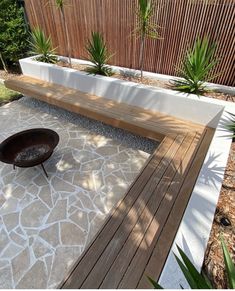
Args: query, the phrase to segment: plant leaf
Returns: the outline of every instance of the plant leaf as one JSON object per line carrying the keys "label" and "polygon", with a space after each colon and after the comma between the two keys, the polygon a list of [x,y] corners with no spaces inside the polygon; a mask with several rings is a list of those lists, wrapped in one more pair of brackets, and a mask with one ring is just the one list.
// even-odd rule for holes
{"label": "plant leaf", "polygon": [[187,280],[189,284],[192,289],[212,289],[212,288],[211,284],[208,284],[207,279],[206,281],[202,274],[200,274],[194,266],[186,255],[178,245],[177,248],[183,261],[183,264],[181,261],[177,256],[175,256],[179,265]]}
{"label": "plant leaf", "polygon": [[151,278],[152,277],[147,276],[148,279],[154,288],[155,289],[165,289],[160,285],[159,285],[156,281]]}
{"label": "plant leaf", "polygon": [[224,261],[226,269],[226,273],[228,278],[229,288],[231,289],[235,289],[235,265],[233,263],[227,247],[224,241],[223,237],[221,237],[222,250],[223,250]]}

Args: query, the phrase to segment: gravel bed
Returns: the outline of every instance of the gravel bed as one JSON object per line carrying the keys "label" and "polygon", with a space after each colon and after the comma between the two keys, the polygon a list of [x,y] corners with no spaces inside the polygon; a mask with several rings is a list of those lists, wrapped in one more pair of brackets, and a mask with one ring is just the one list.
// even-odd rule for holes
{"label": "gravel bed", "polygon": [[133,134],[125,130],[120,129],[89,118],[83,116],[79,114],[73,113],[55,106],[54,105],[50,105],[46,103],[30,97],[24,97],[17,101],[31,108],[35,108],[43,112],[43,113],[47,113],[59,118],[67,121],[87,129],[94,133],[105,136],[105,137],[110,138],[114,140],[122,140],[125,145],[132,148],[141,150],[150,154],[156,149],[159,143],[156,141]]}

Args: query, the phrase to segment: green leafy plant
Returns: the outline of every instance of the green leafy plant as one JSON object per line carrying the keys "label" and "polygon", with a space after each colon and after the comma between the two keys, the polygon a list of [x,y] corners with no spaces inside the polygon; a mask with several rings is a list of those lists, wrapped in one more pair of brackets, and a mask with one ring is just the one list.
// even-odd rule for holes
{"label": "green leafy plant", "polygon": [[197,39],[193,49],[189,49],[186,54],[186,56],[181,65],[181,67],[178,71],[180,77],[184,79],[180,80],[172,80],[173,85],[174,89],[182,92],[195,94],[199,95],[208,90],[207,89],[205,83],[206,82],[210,81],[216,77],[216,75],[211,74],[210,75],[211,71],[218,62],[218,61],[215,57],[216,44],[210,44],[206,36],[202,41],[200,38]]}
{"label": "green leafy plant", "polygon": [[24,15],[23,8],[19,6],[16,0],[1,0],[0,3],[0,65],[6,72],[10,69],[18,69],[18,60],[23,57],[27,55],[29,34],[27,27],[24,20]]}
{"label": "green leafy plant", "polygon": [[137,29],[133,32],[140,37],[140,47],[139,62],[139,66],[141,73],[141,80],[143,77],[144,53],[145,49],[145,44],[146,38],[159,39],[161,39],[157,30],[161,27],[153,24],[152,17],[153,16],[155,11],[155,7],[152,1],[153,0],[139,0],[138,3],[137,15],[139,22]]}
{"label": "green leafy plant", "polygon": [[235,266],[232,260],[227,247],[224,241],[223,237],[221,237],[221,241],[223,253],[225,265],[226,272],[228,281],[228,285],[229,289],[235,289]]}
{"label": "green leafy plant", "polygon": [[[206,275],[199,273],[192,263],[183,251],[178,245],[177,248],[181,257],[181,259],[175,255],[175,257],[179,266],[185,277],[191,289],[214,289],[211,282],[210,281],[206,276]],[[228,280],[228,286],[231,290],[235,288],[235,266],[232,261],[231,257],[222,237],[221,238],[221,242],[223,253],[226,271],[227,276]],[[153,287],[156,289],[163,289],[156,281],[149,277],[148,278],[148,279]]]}
{"label": "green leafy plant", "polygon": [[233,133],[233,136],[231,137],[235,138],[235,114],[231,113],[229,113],[231,117],[230,119],[230,123],[227,125],[226,126],[227,129]]}
{"label": "green leafy plant", "polygon": [[55,55],[55,48],[52,48],[52,44],[50,36],[48,38],[40,28],[36,28],[32,31],[31,36],[31,41],[29,41],[29,42],[31,46],[31,54],[37,54],[41,55],[35,58],[37,59],[35,60],[47,63],[55,63],[57,62],[57,58]]}
{"label": "green leafy plant", "polygon": [[110,76],[113,74],[112,69],[108,66],[106,64],[112,56],[109,52],[101,34],[97,32],[92,32],[92,36],[90,41],[89,39],[86,48],[89,58],[88,60],[92,62],[94,64],[86,68],[86,71],[90,74],[98,74],[106,76]]}

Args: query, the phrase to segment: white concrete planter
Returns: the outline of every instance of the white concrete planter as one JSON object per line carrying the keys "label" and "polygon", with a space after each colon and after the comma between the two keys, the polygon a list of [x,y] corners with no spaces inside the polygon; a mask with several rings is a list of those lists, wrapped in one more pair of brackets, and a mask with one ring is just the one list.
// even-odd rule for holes
{"label": "white concrete planter", "polygon": [[[94,94],[98,96],[118,101],[168,114],[170,115],[213,127],[216,127],[223,110],[223,106],[218,105],[205,102],[205,100],[194,95],[191,95],[185,98],[186,95],[171,90],[143,85],[132,82],[125,81],[110,77],[89,75],[84,72],[78,71],[74,69],[61,67],[56,65],[34,61],[34,57],[19,60],[23,74],[26,75],[71,88],[77,89],[83,92]],[[80,60],[73,59],[73,63],[88,63]],[[122,68],[114,67],[115,70],[120,70]]]}
{"label": "white concrete planter", "polygon": [[[180,118],[188,120],[212,127],[216,129],[215,135],[212,141],[189,202],[177,234],[160,279],[160,283],[166,288],[180,288],[179,284],[187,287],[185,280],[174,258],[173,254],[176,250],[176,244],[183,248],[184,250],[194,262],[198,270],[202,266],[204,254],[208,240],[219,195],[231,143],[231,138],[228,138],[229,132],[225,131],[223,125],[229,118],[223,109],[235,113],[235,104],[233,103],[191,95],[185,95],[174,91],[161,88],[146,86],[131,82],[124,81],[110,77],[94,76],[69,68],[63,68],[56,65],[48,64],[34,61],[32,57],[20,60],[20,64],[24,75],[30,76],[85,92],[148,109],[168,114]],[[213,177],[213,165],[219,169],[216,179],[207,181],[207,177]],[[144,74],[160,79],[159,74],[147,73]],[[78,60],[72,60],[76,63],[84,63],[84,61]],[[115,70],[123,70],[123,68],[114,67]]]}

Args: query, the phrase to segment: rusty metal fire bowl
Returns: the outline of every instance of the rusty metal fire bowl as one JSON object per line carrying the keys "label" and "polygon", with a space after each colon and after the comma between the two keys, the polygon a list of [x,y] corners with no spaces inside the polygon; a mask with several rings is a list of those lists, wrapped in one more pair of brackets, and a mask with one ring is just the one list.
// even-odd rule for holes
{"label": "rusty metal fire bowl", "polygon": [[34,128],[28,130],[22,131],[13,135],[9,137],[0,144],[0,161],[8,164],[12,164],[15,169],[15,166],[22,167],[32,167],[37,165],[41,165],[44,172],[47,177],[48,176],[42,163],[47,160],[52,154],[59,141],[59,135],[54,131],[49,129],[41,128]]}

